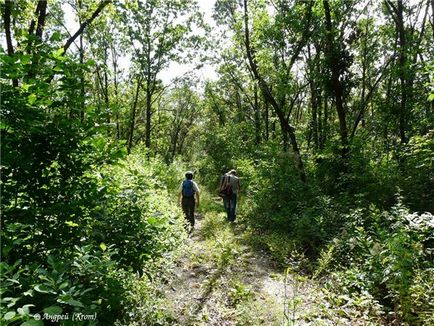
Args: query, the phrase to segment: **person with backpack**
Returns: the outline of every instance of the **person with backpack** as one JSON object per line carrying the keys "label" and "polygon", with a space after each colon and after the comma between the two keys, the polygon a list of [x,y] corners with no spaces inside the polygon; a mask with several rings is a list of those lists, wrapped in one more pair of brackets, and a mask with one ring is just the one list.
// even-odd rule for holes
{"label": "person with backpack", "polygon": [[193,172],[189,171],[184,174],[186,179],[182,181],[179,189],[178,200],[182,208],[186,218],[190,225],[190,233],[194,228],[195,220],[194,216],[195,206],[199,206],[200,199],[199,192],[199,188],[197,184],[193,180]]}
{"label": "person with backpack", "polygon": [[237,176],[236,170],[231,170],[222,176],[220,187],[220,194],[223,198],[224,207],[227,213],[227,218],[229,222],[234,222],[236,218],[236,210],[238,193],[240,192],[240,182]]}

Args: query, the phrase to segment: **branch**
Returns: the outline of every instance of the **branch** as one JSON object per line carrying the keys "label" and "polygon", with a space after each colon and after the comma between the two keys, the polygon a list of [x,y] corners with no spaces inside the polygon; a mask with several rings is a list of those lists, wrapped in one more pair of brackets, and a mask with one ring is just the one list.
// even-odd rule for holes
{"label": "branch", "polygon": [[105,0],[100,3],[98,7],[89,19],[82,23],[79,28],[73,36],[68,39],[63,47],[63,55],[64,55],[70,46],[75,40],[78,36],[80,36],[86,27],[92,23],[93,21],[108,4],[112,2],[112,0]]}
{"label": "branch", "polygon": [[289,72],[297,59],[302,49],[306,44],[310,36],[310,25],[312,13],[312,8],[314,1],[309,1],[307,12],[304,20],[305,26],[305,28],[302,34],[300,41],[299,41],[296,49],[293,54],[291,58],[290,63],[288,66],[288,70]]}
{"label": "branch", "polygon": [[396,25],[399,25],[398,19],[398,15],[396,7],[394,7],[393,3],[389,1],[386,0],[385,3],[388,10],[392,18]]}
{"label": "branch", "polygon": [[395,55],[393,55],[386,63],[384,67],[383,66],[382,71],[380,75],[377,79],[367,95],[365,99],[362,103],[359,111],[356,117],[350,138],[353,138],[354,136],[359,123],[360,123],[362,116],[366,108],[366,107],[370,100],[374,91],[384,75],[384,73],[391,62],[395,59]]}
{"label": "branch", "polygon": [[288,112],[286,119],[287,123],[289,123],[289,119],[292,112],[294,106],[298,99],[298,98],[303,90],[309,85],[309,82],[307,82],[307,83],[301,86],[298,90],[296,94],[291,100]]}

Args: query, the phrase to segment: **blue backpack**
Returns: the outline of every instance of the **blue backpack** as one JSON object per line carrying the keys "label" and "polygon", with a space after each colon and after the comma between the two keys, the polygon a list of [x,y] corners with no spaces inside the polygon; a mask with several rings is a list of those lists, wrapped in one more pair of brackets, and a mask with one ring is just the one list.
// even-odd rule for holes
{"label": "blue backpack", "polygon": [[182,186],[182,193],[183,197],[193,197],[195,192],[193,188],[193,181],[191,180],[184,180]]}

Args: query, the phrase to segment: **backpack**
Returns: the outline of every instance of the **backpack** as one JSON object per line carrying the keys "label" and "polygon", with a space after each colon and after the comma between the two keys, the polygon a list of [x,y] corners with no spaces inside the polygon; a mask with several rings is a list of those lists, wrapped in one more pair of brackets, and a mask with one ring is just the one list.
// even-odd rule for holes
{"label": "backpack", "polygon": [[219,194],[220,197],[230,197],[233,193],[232,187],[230,181],[230,177],[229,175],[225,175],[222,181],[221,188]]}
{"label": "backpack", "polygon": [[195,192],[193,186],[193,181],[191,180],[184,180],[182,186],[182,193],[183,197],[193,197]]}

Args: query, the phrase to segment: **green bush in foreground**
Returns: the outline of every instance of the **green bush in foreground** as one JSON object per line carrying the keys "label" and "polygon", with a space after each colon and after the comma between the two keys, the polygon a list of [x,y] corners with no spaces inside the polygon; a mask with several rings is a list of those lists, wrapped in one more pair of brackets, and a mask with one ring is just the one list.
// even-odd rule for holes
{"label": "green bush in foreground", "polygon": [[431,298],[434,294],[432,286],[432,280],[434,276],[433,251],[433,235],[434,230],[433,217],[430,213],[411,213],[402,204],[398,204],[389,211],[380,211],[374,207],[367,210],[356,210],[348,216],[348,221],[344,230],[322,253],[317,274],[327,271],[332,273],[332,281],[341,293],[349,293],[356,297],[366,292],[382,305],[384,312],[392,314],[392,318],[408,324],[431,324],[433,307]]}
{"label": "green bush in foreground", "polygon": [[[82,323],[103,325],[112,324],[117,320],[127,323],[133,319],[155,324],[171,318],[164,309],[163,298],[159,298],[157,288],[167,275],[173,259],[172,255],[184,239],[184,232],[179,210],[171,199],[164,183],[158,178],[162,168],[161,163],[147,159],[145,155],[135,154],[129,156],[125,162],[113,165],[107,165],[98,170],[85,172],[83,178],[93,184],[94,194],[89,200],[86,216],[75,223],[74,215],[69,216],[67,224],[74,236],[69,238],[63,233],[59,248],[45,249],[34,254],[22,255],[18,261],[10,253],[20,249],[20,245],[37,247],[31,231],[35,229],[34,224],[6,221],[2,233],[1,293],[2,297],[1,312],[2,325],[14,324],[23,322],[27,325],[42,325],[44,320],[68,316],[58,322],[65,325],[74,325]],[[65,216],[65,212],[52,209],[50,215],[36,216],[35,219],[50,219],[55,223],[59,215]],[[47,239],[58,236],[51,229],[37,228],[37,234],[42,232]],[[72,321],[73,316],[92,316],[90,321]],[[79,240],[75,237],[75,232],[80,232]],[[7,210],[8,216],[13,217],[12,212]],[[38,313],[42,319],[37,321]]]}

